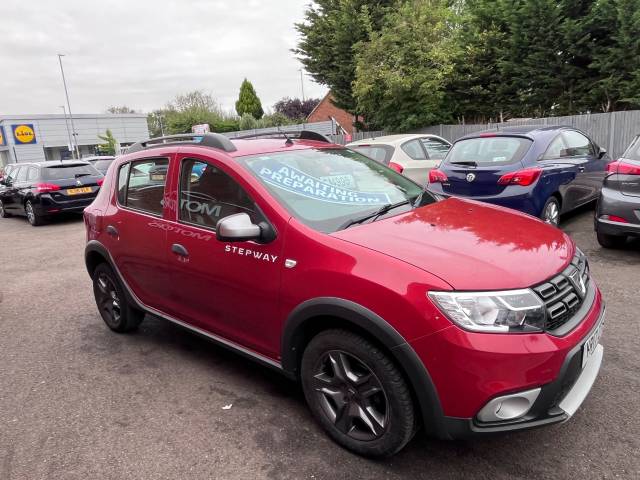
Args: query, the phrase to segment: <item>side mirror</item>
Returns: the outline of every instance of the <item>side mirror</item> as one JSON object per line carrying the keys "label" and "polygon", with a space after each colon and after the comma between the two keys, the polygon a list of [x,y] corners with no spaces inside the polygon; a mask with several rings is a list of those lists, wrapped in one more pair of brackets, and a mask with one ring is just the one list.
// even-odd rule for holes
{"label": "side mirror", "polygon": [[607,151],[607,150],[602,147],[599,147],[598,158],[601,159],[606,155]]}
{"label": "side mirror", "polygon": [[219,220],[216,226],[216,235],[218,240],[226,242],[239,242],[253,240],[258,240],[261,236],[261,230],[260,226],[253,224],[248,214],[244,213],[238,213],[226,217]]}

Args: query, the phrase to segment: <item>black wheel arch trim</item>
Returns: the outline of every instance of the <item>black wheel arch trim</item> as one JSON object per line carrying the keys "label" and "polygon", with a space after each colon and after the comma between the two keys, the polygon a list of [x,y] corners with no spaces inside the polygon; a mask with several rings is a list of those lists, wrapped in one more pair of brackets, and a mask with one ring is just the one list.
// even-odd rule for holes
{"label": "black wheel arch trim", "polygon": [[281,362],[284,372],[289,376],[297,379],[299,375],[299,363],[303,349],[306,343],[305,331],[311,322],[320,321],[324,318],[330,317],[367,332],[386,348],[406,375],[418,403],[424,425],[428,432],[444,439],[449,439],[445,419],[435,386],[427,369],[410,344],[387,322],[374,312],[352,301],[334,297],[320,297],[302,302],[289,314],[282,333],[281,352]]}

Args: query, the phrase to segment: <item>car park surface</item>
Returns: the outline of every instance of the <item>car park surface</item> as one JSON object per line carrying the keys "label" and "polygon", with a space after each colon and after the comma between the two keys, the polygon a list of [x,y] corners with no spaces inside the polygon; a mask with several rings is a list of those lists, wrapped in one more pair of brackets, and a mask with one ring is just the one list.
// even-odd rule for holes
{"label": "car park surface", "polygon": [[126,336],[112,335],[99,317],[88,283],[81,251],[85,242],[83,223],[70,216],[35,230],[20,218],[0,219],[0,262],[3,266],[0,311],[0,479],[23,479],[270,478],[278,479],[451,478],[521,479],[538,478],[638,478],[640,474],[640,416],[640,384],[636,372],[640,347],[639,298],[636,293],[640,260],[640,240],[631,240],[624,250],[602,250],[597,244],[593,230],[593,210],[581,209],[561,225],[589,257],[592,273],[607,300],[607,323],[603,340],[606,354],[600,376],[587,400],[572,420],[563,425],[470,441],[440,441],[427,438],[421,431],[403,452],[389,460],[371,461],[353,455],[330,441],[313,421],[296,386],[275,373],[162,320],[147,316],[138,333]]}

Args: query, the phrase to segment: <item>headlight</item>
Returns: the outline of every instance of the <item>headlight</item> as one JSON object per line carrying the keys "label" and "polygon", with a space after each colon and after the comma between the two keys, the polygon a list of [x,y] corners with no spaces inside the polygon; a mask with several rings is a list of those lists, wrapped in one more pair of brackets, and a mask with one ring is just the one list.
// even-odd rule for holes
{"label": "headlight", "polygon": [[436,305],[448,318],[461,327],[471,331],[504,333],[511,332],[535,332],[544,330],[546,315],[545,307],[541,299],[528,289],[519,290],[492,292],[429,292],[428,295]]}

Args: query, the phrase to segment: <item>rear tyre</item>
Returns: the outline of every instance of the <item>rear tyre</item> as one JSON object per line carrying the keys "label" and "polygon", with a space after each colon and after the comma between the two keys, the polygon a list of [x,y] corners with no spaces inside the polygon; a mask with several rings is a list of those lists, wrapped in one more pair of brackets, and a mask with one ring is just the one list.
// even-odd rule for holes
{"label": "rear tyre", "polygon": [[626,236],[611,235],[602,233],[600,231],[596,231],[597,239],[600,245],[605,248],[615,249],[620,248],[625,244],[627,239]]}
{"label": "rear tyre", "polygon": [[547,201],[544,206],[542,211],[541,218],[545,223],[558,227],[560,220],[560,203],[556,197],[552,196]]}
{"label": "rear tyre", "polygon": [[30,200],[25,203],[25,213],[27,217],[28,222],[33,226],[39,226],[44,224],[44,220],[42,216],[38,214]]}
{"label": "rear tyre", "polygon": [[416,421],[410,390],[402,374],[386,353],[359,335],[343,330],[327,330],[314,337],[304,351],[301,366],[301,377],[304,394],[312,414],[332,439],[342,446],[358,454],[371,457],[383,457],[395,454],[407,444],[415,433]]}
{"label": "rear tyre", "polygon": [[0,218],[6,218],[11,217],[11,214],[7,213],[5,210],[2,200],[0,200]]}
{"label": "rear tyre", "polygon": [[119,280],[110,266],[105,263],[100,263],[93,272],[93,287],[96,304],[103,320],[111,330],[120,333],[128,332],[136,329],[142,321],[144,317],[144,313],[130,305],[125,295],[124,290]]}

